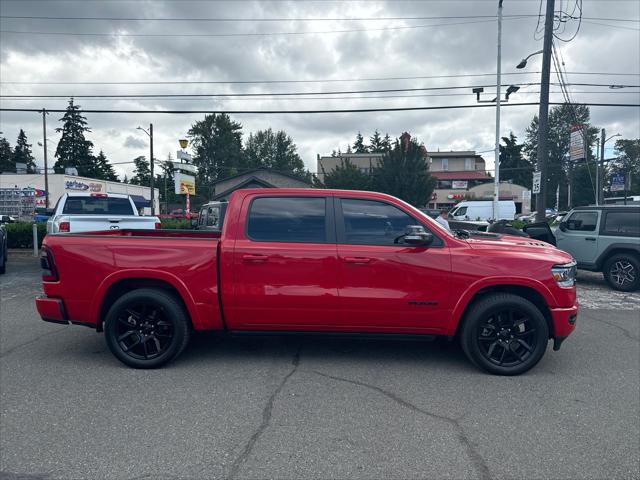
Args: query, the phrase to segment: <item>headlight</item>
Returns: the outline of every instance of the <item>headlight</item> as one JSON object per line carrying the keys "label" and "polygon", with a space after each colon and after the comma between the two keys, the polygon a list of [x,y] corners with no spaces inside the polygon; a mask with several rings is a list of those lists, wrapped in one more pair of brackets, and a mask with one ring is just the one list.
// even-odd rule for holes
{"label": "headlight", "polygon": [[577,275],[576,261],[571,262],[566,264],[553,266],[551,270],[554,279],[560,287],[567,288],[575,286],[576,273]]}

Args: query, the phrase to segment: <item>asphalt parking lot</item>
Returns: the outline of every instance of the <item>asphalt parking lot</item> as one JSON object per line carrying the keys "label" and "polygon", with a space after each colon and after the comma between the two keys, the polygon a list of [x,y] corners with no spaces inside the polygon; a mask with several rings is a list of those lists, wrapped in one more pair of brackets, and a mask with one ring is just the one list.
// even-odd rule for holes
{"label": "asphalt parking lot", "polygon": [[280,337],[228,338],[210,334],[197,335],[183,356],[162,370],[143,371],[126,368],[108,352],[102,336],[87,328],[46,324],[39,319],[32,300],[40,291],[38,261],[26,255],[13,255],[0,282],[0,479],[11,479],[386,478],[550,478],[640,478],[640,293],[624,294],[609,291],[599,274],[579,273],[579,294],[582,307],[578,328],[557,353],[549,349],[538,366],[523,376],[506,378],[486,375],[470,365],[456,344],[444,341],[416,342]]}

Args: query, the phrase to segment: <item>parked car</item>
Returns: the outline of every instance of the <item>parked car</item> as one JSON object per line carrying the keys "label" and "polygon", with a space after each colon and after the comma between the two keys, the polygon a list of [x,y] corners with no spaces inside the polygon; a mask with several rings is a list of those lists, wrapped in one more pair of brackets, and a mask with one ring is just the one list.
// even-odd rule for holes
{"label": "parked car", "polygon": [[157,231],[115,230],[82,234],[46,235],[41,256],[44,296],[35,299],[38,311],[44,321],[85,325],[104,332],[109,349],[124,364],[138,368],[156,368],[177,357],[186,346],[192,329],[250,333],[281,332],[311,332],[367,334],[407,334],[458,338],[468,359],[486,371],[502,375],[516,375],[531,369],[543,356],[552,337],[555,351],[574,329],[578,311],[575,284],[575,263],[569,255],[546,243],[515,236],[452,234],[426,215],[401,200],[381,193],[317,189],[241,189],[232,193],[219,231]]}
{"label": "parked car", "polygon": [[198,217],[192,221],[196,229],[201,230],[205,230],[220,231],[228,202],[208,202],[201,207]]}
{"label": "parked car", "polygon": [[0,274],[4,274],[6,271],[6,265],[8,257],[8,245],[7,232],[5,228],[3,223],[0,223]]}
{"label": "parked car", "polygon": [[130,196],[122,194],[73,193],[66,193],[59,200],[54,209],[53,214],[47,222],[47,233],[76,233],[80,232],[125,229],[161,229],[160,218],[153,216],[141,216]]}
{"label": "parked car", "polygon": [[[493,201],[461,201],[449,213],[449,218],[453,220],[485,220],[493,219]],[[498,207],[498,219],[514,220],[516,210],[514,201],[500,200]]]}
{"label": "parked car", "polygon": [[572,210],[563,218],[554,233],[546,222],[525,225],[522,229],[532,237],[546,241],[571,254],[577,262],[578,268],[593,271],[600,271],[611,288],[622,291],[632,291],[640,288],[640,206],[607,205],[601,206],[578,207]]}
{"label": "parked car", "polygon": [[8,215],[0,215],[0,224],[14,223],[17,221],[15,217]]}

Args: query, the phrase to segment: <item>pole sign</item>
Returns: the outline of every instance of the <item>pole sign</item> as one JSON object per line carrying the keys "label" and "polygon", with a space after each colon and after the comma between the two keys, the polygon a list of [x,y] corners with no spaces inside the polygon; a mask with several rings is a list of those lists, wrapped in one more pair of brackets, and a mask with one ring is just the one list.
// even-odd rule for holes
{"label": "pole sign", "polygon": [[533,175],[532,189],[532,193],[537,194],[539,194],[541,190],[541,172],[534,172]]}
{"label": "pole sign", "polygon": [[177,159],[182,160],[186,160],[184,161],[191,162],[192,160],[192,156],[188,153],[182,150],[178,150],[176,154]]}
{"label": "pole sign", "polygon": [[610,190],[613,191],[621,191],[625,190],[625,177],[624,173],[617,173],[611,175],[611,183]]}
{"label": "pole sign", "polygon": [[174,172],[175,171],[183,171],[188,173],[192,173],[195,175],[197,172],[197,168],[195,165],[186,163],[177,162],[173,161],[175,162],[172,162]]}
{"label": "pole sign", "polygon": [[174,176],[175,180],[175,194],[185,194],[194,195],[196,194],[195,185],[195,177],[191,175],[183,174],[185,173],[176,172]]}
{"label": "pole sign", "polygon": [[570,161],[576,161],[585,159],[584,132],[583,125],[574,125],[571,127],[570,142]]}

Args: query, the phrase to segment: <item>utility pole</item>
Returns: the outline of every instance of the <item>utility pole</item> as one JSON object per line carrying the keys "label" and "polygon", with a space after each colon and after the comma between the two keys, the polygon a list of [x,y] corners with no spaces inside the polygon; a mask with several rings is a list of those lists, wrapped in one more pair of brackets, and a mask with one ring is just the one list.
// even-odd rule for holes
{"label": "utility pole", "polygon": [[150,146],[150,186],[151,190],[150,195],[151,211],[151,215],[155,215],[155,193],[154,180],[155,182],[154,173],[154,166],[153,143],[153,124],[150,124],[149,128]]}
{"label": "utility pole", "polygon": [[49,208],[49,197],[48,174],[48,167],[47,144],[46,117],[48,113],[43,107],[42,111],[43,133],[43,138],[44,160],[44,172],[45,208]]}
{"label": "utility pole", "polygon": [[549,98],[550,69],[553,33],[555,0],[547,0],[546,5],[545,26],[541,81],[541,87],[539,111],[539,130],[537,152],[537,169],[541,173],[540,192],[536,198],[536,220],[540,222],[545,221],[546,213],[546,165],[548,157],[548,137],[549,127],[548,122]]}
{"label": "utility pole", "polygon": [[495,143],[495,169],[494,186],[493,209],[493,218],[495,222],[499,219],[499,189],[500,175],[499,166],[500,162],[499,157],[500,149],[500,135],[501,85],[501,47],[502,25],[502,6],[503,0],[499,0],[498,11],[498,26],[497,49],[497,75],[496,86],[497,90],[496,95],[496,120]]}
{"label": "utility pole", "polygon": [[596,201],[596,205],[601,205],[604,201],[603,189],[604,179],[602,175],[604,167],[604,160],[606,137],[606,133],[604,127],[601,131],[600,152],[600,158],[598,164],[599,168],[597,170],[596,174],[597,178]]}

